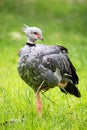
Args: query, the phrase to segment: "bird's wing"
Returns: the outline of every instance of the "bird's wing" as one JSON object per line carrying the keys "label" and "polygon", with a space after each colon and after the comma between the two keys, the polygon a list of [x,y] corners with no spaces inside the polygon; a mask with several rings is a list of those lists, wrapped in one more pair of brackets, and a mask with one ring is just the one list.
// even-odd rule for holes
{"label": "bird's wing", "polygon": [[70,67],[70,63],[69,62],[65,56],[66,55],[64,55],[61,53],[57,54],[51,54],[43,56],[43,62],[42,62],[45,67],[48,68],[54,72],[55,72],[57,68],[62,72],[60,73],[70,73],[71,71]]}
{"label": "bird's wing", "polygon": [[65,75],[65,74],[70,77],[73,83],[76,84],[78,83],[78,77],[76,73],[76,71],[73,65],[69,59],[69,57],[68,57],[66,48],[59,46],[58,45],[59,48],[58,53],[55,53],[55,50],[53,55],[53,52],[52,54],[48,54],[43,56],[43,60],[42,63],[44,66],[45,67],[49,69],[54,72],[56,72],[57,69],[60,71],[61,75]]}

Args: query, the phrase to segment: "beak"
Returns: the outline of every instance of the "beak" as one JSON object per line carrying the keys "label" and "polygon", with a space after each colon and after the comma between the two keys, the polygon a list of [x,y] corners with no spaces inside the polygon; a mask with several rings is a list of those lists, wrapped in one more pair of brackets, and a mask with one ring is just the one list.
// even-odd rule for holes
{"label": "beak", "polygon": [[42,40],[43,41],[44,40],[42,36],[38,34],[37,35],[38,39]]}
{"label": "beak", "polygon": [[38,38],[41,40],[44,41],[44,39],[40,34]]}

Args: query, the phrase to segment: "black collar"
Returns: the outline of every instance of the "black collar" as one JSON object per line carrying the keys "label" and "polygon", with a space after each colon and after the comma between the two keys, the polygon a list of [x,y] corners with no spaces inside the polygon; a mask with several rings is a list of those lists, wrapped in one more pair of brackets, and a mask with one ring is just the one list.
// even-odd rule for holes
{"label": "black collar", "polygon": [[36,46],[36,44],[28,43],[27,41],[26,45],[31,46],[29,47]]}

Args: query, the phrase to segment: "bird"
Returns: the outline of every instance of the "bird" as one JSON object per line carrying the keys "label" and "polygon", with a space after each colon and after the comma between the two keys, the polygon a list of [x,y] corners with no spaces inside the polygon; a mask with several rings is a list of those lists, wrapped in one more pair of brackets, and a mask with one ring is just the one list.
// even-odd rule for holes
{"label": "bird", "polygon": [[79,91],[77,86],[76,86],[79,82],[79,78],[77,74],[76,70],[70,59],[68,55],[68,50],[66,47],[59,45],[54,45],[40,44],[36,43],[36,41],[41,40],[43,41],[44,39],[43,38],[41,29],[37,27],[32,27],[25,25],[24,24],[23,31],[27,38],[26,44],[19,50],[18,54],[19,58],[18,60],[18,64],[17,69],[18,67],[18,72],[23,81],[27,84],[34,90],[36,97],[36,103],[38,114],[40,117],[42,114],[42,104],[40,96],[40,92],[44,92],[50,90],[48,89],[53,88],[57,86],[61,91],[62,92],[66,94],[71,94],[77,97],[81,97],[80,91]]}

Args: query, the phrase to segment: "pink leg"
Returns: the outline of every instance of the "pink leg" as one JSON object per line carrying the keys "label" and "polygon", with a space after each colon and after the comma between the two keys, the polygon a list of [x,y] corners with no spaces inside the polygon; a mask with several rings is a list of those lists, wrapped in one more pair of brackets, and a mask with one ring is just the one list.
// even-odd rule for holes
{"label": "pink leg", "polygon": [[42,110],[42,102],[41,101],[39,92],[37,92],[36,95],[36,102],[38,113],[39,116],[41,116]]}

